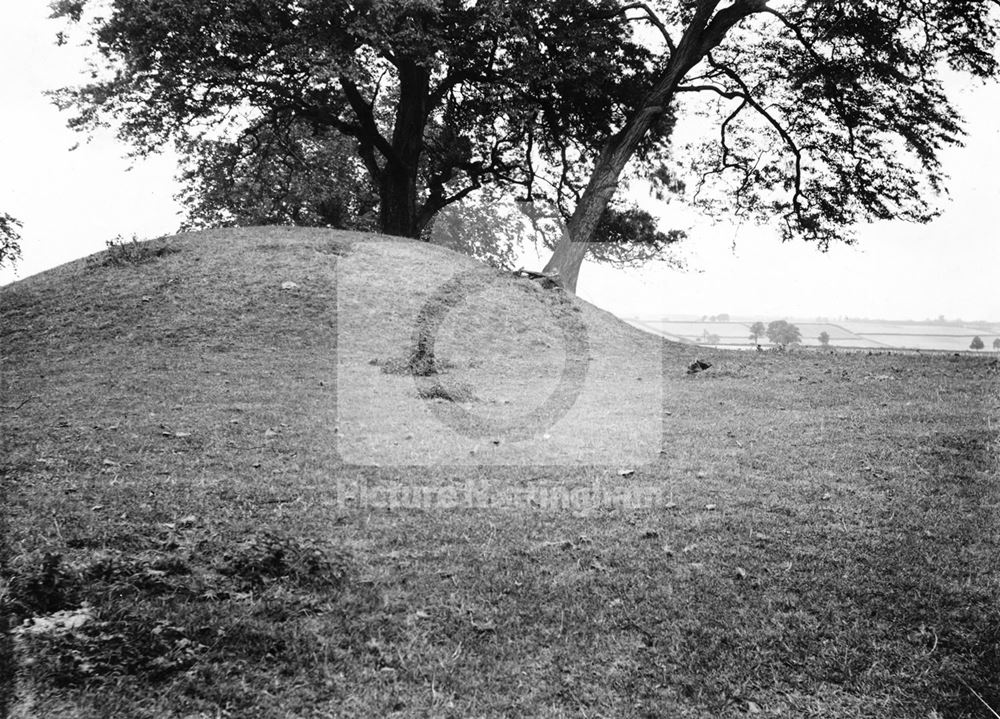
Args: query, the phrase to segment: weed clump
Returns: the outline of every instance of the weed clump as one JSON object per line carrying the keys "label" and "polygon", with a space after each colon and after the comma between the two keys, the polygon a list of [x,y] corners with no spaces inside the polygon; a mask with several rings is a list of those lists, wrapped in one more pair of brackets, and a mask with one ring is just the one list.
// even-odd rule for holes
{"label": "weed clump", "polygon": [[436,382],[428,387],[419,387],[418,392],[419,398],[428,400],[439,399],[457,403],[473,401],[475,398],[471,390],[468,386],[460,384],[448,387]]}
{"label": "weed clump", "polygon": [[26,557],[15,566],[8,580],[8,597],[6,610],[16,618],[20,618],[56,612],[74,606],[77,600],[77,584],[72,575],[65,567],[59,553],[45,552],[40,555]]}
{"label": "weed clump", "polygon": [[220,570],[223,574],[242,581],[245,585],[258,586],[285,579],[301,586],[322,587],[340,587],[345,581],[349,572],[349,562],[347,556],[331,552],[310,541],[265,532],[240,544],[235,551],[224,555]]}
{"label": "weed clump", "polygon": [[407,365],[408,372],[414,376],[425,377],[433,375],[439,372],[431,341],[421,332],[418,336],[416,345],[408,360]]}
{"label": "weed clump", "polygon": [[164,245],[155,248],[145,243],[140,243],[137,236],[133,235],[131,239],[127,241],[119,235],[114,238],[106,241],[106,249],[103,253],[87,259],[87,266],[91,268],[98,267],[116,267],[135,266],[149,262],[180,251],[178,248]]}

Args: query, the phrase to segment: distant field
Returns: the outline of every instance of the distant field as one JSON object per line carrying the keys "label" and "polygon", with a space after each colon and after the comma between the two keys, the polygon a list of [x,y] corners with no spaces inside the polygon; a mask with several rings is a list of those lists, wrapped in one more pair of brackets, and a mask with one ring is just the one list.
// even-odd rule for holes
{"label": "distant field", "polygon": [[[825,331],[829,337],[831,347],[847,349],[870,349],[875,350],[898,349],[937,351],[969,351],[973,337],[978,336],[983,340],[986,352],[992,351],[992,341],[1000,336],[1000,325],[984,327],[939,324],[872,321],[814,322],[791,321],[801,330],[803,346],[820,346],[819,335]],[[751,343],[749,337],[752,320],[737,322],[707,322],[650,318],[635,318],[626,320],[640,328],[671,339],[696,344],[707,344],[705,335],[716,335],[719,340],[714,346],[727,347],[750,347]],[[767,337],[761,337],[760,344],[768,346]]]}
{"label": "distant field", "polygon": [[990,334],[994,336],[1000,336],[1000,327],[991,327],[992,332],[988,332],[982,328],[967,326],[958,326],[947,324],[925,324],[874,322],[847,321],[836,323],[847,330],[859,334],[873,334],[919,336],[942,336],[965,337],[971,338],[976,335]]}
{"label": "distant field", "polygon": [[857,340],[857,335],[853,332],[840,324],[822,323],[794,322],[801,332],[804,339],[813,339],[818,338],[823,331],[826,331],[832,341],[845,340]]}
{"label": "distant field", "polygon": [[[879,342],[889,347],[910,348],[931,351],[956,351],[961,352],[970,351],[971,336],[954,336],[888,335],[871,334],[864,336],[868,339]],[[992,337],[982,338],[987,348],[991,349]]]}

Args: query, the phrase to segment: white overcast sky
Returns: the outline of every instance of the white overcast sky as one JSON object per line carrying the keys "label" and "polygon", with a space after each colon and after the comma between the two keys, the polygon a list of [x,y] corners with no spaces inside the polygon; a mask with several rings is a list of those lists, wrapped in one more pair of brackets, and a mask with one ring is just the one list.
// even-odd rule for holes
{"label": "white overcast sky", "polygon": [[[955,99],[968,120],[967,147],[949,151],[943,160],[952,179],[943,217],[927,226],[890,223],[862,228],[860,241],[854,247],[836,246],[824,255],[805,243],[781,244],[776,230],[722,224],[697,226],[679,250],[689,265],[685,273],[655,263],[638,271],[623,271],[588,264],[582,270],[579,291],[584,298],[621,315],[643,317],[722,314],[805,318],[846,316],[891,319],[957,318],[1000,321],[1000,182],[996,179],[1000,160],[1000,88],[956,85]],[[181,211],[173,200],[175,164],[170,157],[131,162],[110,131],[87,143],[65,127],[65,119],[41,92],[80,81],[80,52],[53,44],[58,25],[46,19],[49,11],[45,0],[0,0],[0,210],[21,219],[23,259],[16,274],[0,270],[0,283],[27,276],[103,249],[105,241],[118,235],[152,237],[176,231]]]}

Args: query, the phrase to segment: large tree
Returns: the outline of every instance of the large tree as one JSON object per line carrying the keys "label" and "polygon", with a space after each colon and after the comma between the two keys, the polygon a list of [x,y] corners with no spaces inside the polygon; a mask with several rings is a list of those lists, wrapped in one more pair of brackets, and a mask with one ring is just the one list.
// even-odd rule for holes
{"label": "large tree", "polygon": [[[253,170],[235,194],[250,199],[263,183],[277,181],[283,190],[264,215],[303,214],[302,185],[280,185],[288,176],[280,166],[289,156],[273,153],[284,141],[312,151],[313,172],[329,172],[331,183],[356,180],[362,168],[378,206],[377,226],[385,233],[419,237],[437,212],[491,182],[520,187],[529,202],[548,192],[547,199],[565,206],[581,160],[594,152],[594,142],[631,113],[654,69],[649,52],[634,37],[618,0],[479,0],[225,0],[57,0],[54,15],[88,25],[100,60],[92,83],[62,91],[56,99],[76,112],[69,124],[85,130],[102,123],[117,121],[121,135],[141,152],[154,151],[171,140],[201,154],[201,179],[226,166]],[[334,221],[365,200],[329,188],[323,210],[309,210]],[[542,190],[538,165],[558,161],[557,179]],[[355,153],[352,163],[315,148],[325,143]],[[649,131],[644,151],[665,137],[663,121]],[[201,192],[202,211],[219,210],[219,196]]]}
{"label": "large tree", "polygon": [[766,330],[766,334],[772,343],[783,349],[790,344],[798,344],[801,340],[801,333],[799,328],[785,320],[777,320],[769,323]]}
{"label": "large tree", "polygon": [[701,110],[709,114],[714,145],[693,156],[692,165],[699,178],[693,198],[716,213],[755,219],[782,218],[784,236],[816,241],[823,250],[833,240],[853,241],[850,226],[867,221],[896,218],[924,223],[935,216],[934,199],[944,188],[939,152],[962,138],[960,120],[945,94],[941,77],[946,66],[982,78],[996,75],[997,0],[731,0],[663,0],[652,5],[631,2],[632,13],[645,17],[657,30],[660,49],[655,74],[626,120],[605,136],[564,237],[545,268],[568,288],[575,288],[580,266],[627,169],[664,117],[676,111],[681,98],[705,97]]}

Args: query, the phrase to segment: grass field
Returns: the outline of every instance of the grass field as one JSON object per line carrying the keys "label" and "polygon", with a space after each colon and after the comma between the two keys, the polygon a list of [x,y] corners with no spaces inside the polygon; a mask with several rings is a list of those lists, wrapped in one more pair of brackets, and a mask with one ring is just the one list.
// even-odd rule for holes
{"label": "grass field", "polygon": [[[120,247],[0,289],[3,546],[0,599],[10,629],[0,645],[0,713],[20,717],[885,717],[940,719],[990,717],[1000,710],[1000,374],[992,357],[698,351],[710,370],[687,374],[695,350],[645,334],[574,298],[498,273],[437,247],[336,232],[270,228],[206,232]],[[460,498],[473,481],[482,493],[464,507],[389,508],[375,499],[417,487]],[[656,492],[650,506],[563,505],[543,499],[593,487],[620,493]],[[412,376],[413,347],[437,307],[436,375]],[[547,396],[571,399],[546,416]],[[487,499],[507,496],[525,501],[487,506]]]}

